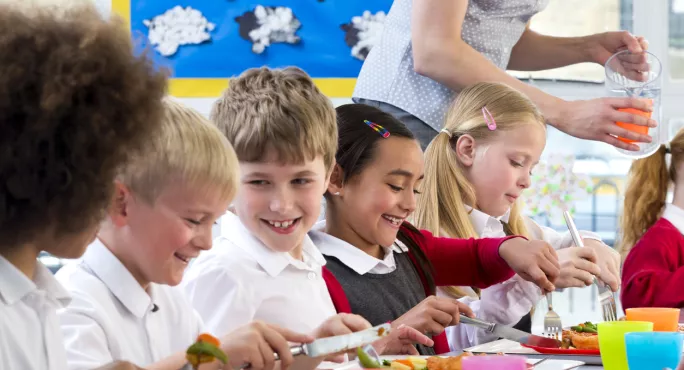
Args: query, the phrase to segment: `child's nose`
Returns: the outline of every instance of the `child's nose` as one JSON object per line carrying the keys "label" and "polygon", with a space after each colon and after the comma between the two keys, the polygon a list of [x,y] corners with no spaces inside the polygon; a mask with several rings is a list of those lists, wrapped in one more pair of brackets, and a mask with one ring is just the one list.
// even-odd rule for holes
{"label": "child's nose", "polygon": [[401,208],[409,212],[413,212],[416,208],[417,201],[416,196],[413,192],[406,192],[406,197],[405,195],[402,199],[401,205],[400,203]]}
{"label": "child's nose", "polygon": [[270,210],[273,212],[284,213],[290,211],[293,205],[292,199],[288,193],[283,191],[274,195],[270,202]]}
{"label": "child's nose", "polygon": [[520,178],[518,183],[519,185],[522,189],[526,189],[530,187],[531,183],[531,178],[530,174],[525,174]]}
{"label": "child's nose", "polygon": [[201,250],[207,250],[211,249],[212,245],[213,236],[212,232],[214,231],[212,226],[201,228],[199,233],[194,240],[194,244]]}

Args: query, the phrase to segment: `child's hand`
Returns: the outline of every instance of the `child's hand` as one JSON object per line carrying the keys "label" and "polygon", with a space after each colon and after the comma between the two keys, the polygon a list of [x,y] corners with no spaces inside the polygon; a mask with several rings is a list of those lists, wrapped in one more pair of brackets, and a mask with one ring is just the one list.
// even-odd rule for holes
{"label": "child's hand", "polygon": [[620,286],[620,268],[621,258],[618,252],[606,244],[594,239],[583,239],[586,248],[590,248],[597,254],[597,263],[600,269],[600,274],[596,275],[599,279],[609,286],[613,292],[617,292]]}
{"label": "child's hand", "polygon": [[434,341],[415,329],[401,324],[399,326],[390,331],[389,335],[373,343],[373,346],[378,354],[383,355],[419,355],[419,354],[414,344],[420,344],[431,347],[434,345]]}
{"label": "child's hand", "polygon": [[513,238],[507,240],[500,245],[499,252],[500,255],[516,273],[524,279],[533,282],[545,291],[551,291],[555,290],[554,282],[558,277],[560,273],[560,267],[555,250],[546,242],[539,240],[533,240],[529,241],[522,238]]}
{"label": "child's hand", "polygon": [[557,251],[559,260],[561,265],[560,275],[555,284],[557,288],[582,287],[590,286],[593,282],[594,276],[598,276],[601,270],[596,263],[597,259],[597,255],[592,248],[571,247],[562,249]]}
{"label": "child's hand", "polygon": [[333,316],[328,319],[311,333],[314,338],[322,338],[340,335],[350,334],[359,331],[373,327],[370,323],[362,317],[354,314],[340,313]]}
{"label": "child's hand", "polygon": [[309,343],[315,340],[312,336],[296,333],[286,329],[258,321],[254,322],[239,328],[221,339],[221,348],[230,359],[226,369],[238,368],[245,363],[251,364],[251,370],[272,370],[275,365],[274,353],[278,353],[280,357],[280,366],[283,370],[290,366],[294,360],[290,352],[290,342],[299,343]]}
{"label": "child's hand", "polygon": [[[312,334],[314,338],[321,338],[349,334],[373,327],[370,323],[362,317],[358,315],[343,313],[331,317],[318,327]],[[344,362],[344,354],[333,354],[325,359],[326,361],[337,362]],[[348,351],[352,354],[356,349]]]}
{"label": "child's hand", "polygon": [[446,327],[458,324],[461,312],[470,318],[475,316],[468,305],[462,303],[455,299],[443,297],[429,296],[420,303],[396,320],[392,322],[392,328],[398,328],[402,325],[414,328],[428,336],[433,336],[442,333]]}

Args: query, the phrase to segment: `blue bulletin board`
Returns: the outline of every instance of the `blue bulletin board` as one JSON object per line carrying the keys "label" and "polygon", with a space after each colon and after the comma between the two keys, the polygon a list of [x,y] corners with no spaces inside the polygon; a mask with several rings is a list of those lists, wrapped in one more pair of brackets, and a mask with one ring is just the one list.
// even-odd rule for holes
{"label": "blue bulletin board", "polygon": [[[271,67],[298,66],[310,74],[324,93],[332,97],[350,97],[363,62],[358,56],[358,46],[356,56],[352,56],[352,40],[359,30],[349,28],[354,17],[373,15],[389,11],[393,0],[255,0],[112,0],[112,9],[126,21],[138,48],[148,47],[153,50],[158,64],[169,67],[173,73],[170,86],[171,94],[180,97],[217,97],[227,85],[229,77],[236,76],[246,69],[265,65]],[[157,40],[150,31],[164,18],[164,27],[155,28],[167,30],[174,21],[165,21],[174,18],[167,12],[179,5],[176,11],[192,9],[209,24],[202,33],[207,40],[197,44],[182,44],[176,49],[172,46],[166,51],[152,40]],[[261,27],[255,20],[255,14],[264,14],[265,9],[270,12],[281,11],[291,11],[299,25],[293,35],[298,41],[272,42],[260,53],[252,51],[259,48],[249,32]]]}

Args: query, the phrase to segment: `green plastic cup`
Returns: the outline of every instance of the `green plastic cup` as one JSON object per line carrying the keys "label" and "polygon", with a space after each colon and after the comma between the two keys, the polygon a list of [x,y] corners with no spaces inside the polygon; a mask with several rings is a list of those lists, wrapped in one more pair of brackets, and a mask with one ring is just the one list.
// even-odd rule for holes
{"label": "green plastic cup", "polygon": [[653,331],[653,322],[629,321],[612,321],[610,322],[604,322],[597,325],[598,330],[599,344],[604,370],[629,370],[626,353],[625,334],[633,332],[649,332]]}

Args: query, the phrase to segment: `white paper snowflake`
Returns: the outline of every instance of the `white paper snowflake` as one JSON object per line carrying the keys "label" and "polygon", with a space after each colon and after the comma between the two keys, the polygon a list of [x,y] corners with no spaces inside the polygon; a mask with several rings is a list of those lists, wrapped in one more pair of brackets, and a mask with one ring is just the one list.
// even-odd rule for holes
{"label": "white paper snowflake", "polygon": [[155,17],[150,20],[144,20],[143,23],[148,29],[148,38],[150,42],[160,54],[167,57],[175,54],[180,46],[185,45],[194,45],[203,43],[209,41],[211,38],[210,32],[214,30],[215,24],[209,22],[200,11],[188,6],[184,8],[178,5]]}
{"label": "white paper snowflake", "polygon": [[531,185],[523,194],[522,204],[526,214],[533,217],[543,214],[547,216],[552,225],[564,225],[563,211],[567,209],[574,214],[575,202],[587,198],[592,193],[593,183],[589,175],[573,173],[573,169],[575,158],[571,155],[551,154],[548,159],[539,163],[532,172]]}
{"label": "white paper snowflake", "polygon": [[372,47],[379,43],[383,31],[386,14],[382,11],[378,11],[375,15],[367,10],[360,16],[354,16],[350,23],[344,24],[340,27],[345,31],[345,41],[351,49],[351,55],[360,60],[365,60]]}

